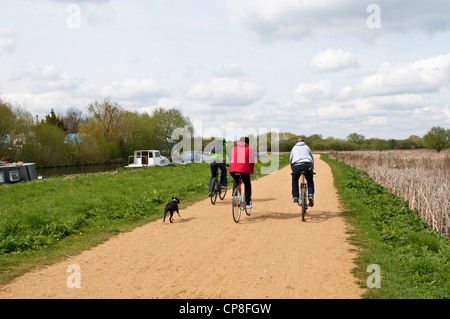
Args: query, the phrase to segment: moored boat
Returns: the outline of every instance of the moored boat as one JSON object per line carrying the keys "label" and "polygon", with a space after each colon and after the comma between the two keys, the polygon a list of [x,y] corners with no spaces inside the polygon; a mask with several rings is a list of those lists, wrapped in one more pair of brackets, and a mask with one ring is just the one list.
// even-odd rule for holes
{"label": "moored boat", "polygon": [[0,183],[5,183],[9,184],[24,181],[30,181],[38,178],[35,163],[22,163],[24,162],[11,163],[0,161]]}
{"label": "moored boat", "polygon": [[[170,160],[166,157],[161,155],[158,150],[139,150],[135,151],[133,156],[129,156],[128,165],[124,168],[135,168],[158,165],[159,166],[165,166],[170,164]],[[132,158],[132,164],[131,160]]]}

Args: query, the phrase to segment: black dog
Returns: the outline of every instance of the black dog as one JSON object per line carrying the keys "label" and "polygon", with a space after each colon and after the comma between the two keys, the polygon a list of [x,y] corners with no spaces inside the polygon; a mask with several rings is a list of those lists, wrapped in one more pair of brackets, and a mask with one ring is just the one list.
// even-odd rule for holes
{"label": "black dog", "polygon": [[172,201],[166,204],[166,206],[164,212],[164,217],[163,222],[165,222],[165,219],[168,212],[170,212],[170,216],[169,220],[172,224],[173,220],[173,214],[175,210],[180,218],[181,217],[179,213],[178,205],[180,202],[178,198],[172,197]]}

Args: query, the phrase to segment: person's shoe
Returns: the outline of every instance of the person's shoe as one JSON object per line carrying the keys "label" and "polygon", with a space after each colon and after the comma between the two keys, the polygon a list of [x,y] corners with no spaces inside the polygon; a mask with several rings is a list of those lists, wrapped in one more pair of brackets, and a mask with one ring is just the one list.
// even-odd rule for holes
{"label": "person's shoe", "polygon": [[252,204],[250,203],[251,204],[247,204],[246,207],[247,209],[251,209],[252,208]]}
{"label": "person's shoe", "polygon": [[209,192],[208,196],[211,197],[212,197],[212,192]]}
{"label": "person's shoe", "polygon": [[308,205],[309,207],[313,207],[314,205],[314,201],[313,197],[308,197]]}
{"label": "person's shoe", "polygon": [[298,198],[294,198],[293,201],[295,204],[298,204]]}

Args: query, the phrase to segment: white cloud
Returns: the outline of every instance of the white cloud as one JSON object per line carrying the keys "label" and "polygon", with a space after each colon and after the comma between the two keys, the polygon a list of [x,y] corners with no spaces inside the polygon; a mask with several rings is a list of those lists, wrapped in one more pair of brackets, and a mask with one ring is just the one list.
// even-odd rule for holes
{"label": "white cloud", "polygon": [[[325,80],[314,83],[301,83],[294,92],[293,100],[299,105],[306,104],[314,107],[309,108],[307,113],[311,120],[322,121],[352,121],[356,127],[377,127],[386,126],[390,123],[401,123],[409,120],[424,123],[433,123],[432,121],[443,121],[448,123],[448,104],[443,97],[450,87],[450,53],[407,63],[392,64],[382,63],[374,73],[363,77],[353,85],[347,85],[333,91],[331,80]],[[443,95],[436,94],[443,90]]]}
{"label": "white cloud", "polygon": [[332,71],[337,71],[349,68],[353,68],[358,67],[358,63],[354,55],[349,51],[340,50],[334,49],[329,49],[320,52],[316,55],[315,55],[309,64],[309,68],[313,70],[321,72]]}
{"label": "white cloud", "polygon": [[58,115],[66,112],[69,107],[74,106],[75,100],[65,92],[57,91],[52,91],[50,92],[40,93],[36,94],[28,93],[9,93],[4,95],[7,100],[15,101],[19,105],[26,108],[26,110],[35,115],[42,116],[49,113],[52,107]]}
{"label": "white cloud", "polygon": [[402,109],[411,109],[415,107],[422,107],[430,103],[429,94],[401,94],[397,95],[393,95],[375,96],[369,98],[375,104],[381,107],[391,110]]}
{"label": "white cloud", "polygon": [[368,38],[392,32],[404,32],[421,31],[429,34],[437,32],[450,30],[450,21],[447,16],[450,9],[450,2],[441,0],[415,1],[406,3],[387,0],[379,0],[375,3],[381,8],[381,28],[376,30],[367,27],[367,20],[371,14],[366,11],[370,2],[357,0],[304,0],[300,1],[290,0],[222,0],[223,5],[226,9],[232,21],[254,33],[262,39],[274,39],[287,38],[297,40],[308,37],[327,36],[352,36]]}
{"label": "white cloud", "polygon": [[444,121],[445,119],[446,123],[450,125],[450,108],[446,108],[442,110],[444,117]]}
{"label": "white cloud", "polygon": [[[227,0],[225,5],[228,10],[230,17],[236,24],[241,25],[253,32],[263,39],[284,38],[300,39],[304,37],[311,36],[324,29],[330,29],[330,23],[340,19],[332,18],[333,11],[337,17],[342,16],[342,12],[351,7],[347,5],[343,6],[338,4],[337,1],[321,0],[306,0],[302,1],[284,0],[273,1],[269,0]],[[352,20],[347,13],[347,19],[339,26],[343,29],[348,24],[348,20]],[[347,1],[353,5],[353,8],[362,6],[357,4],[355,0]]]}
{"label": "white cloud", "polygon": [[385,126],[389,125],[390,122],[388,117],[386,116],[372,116],[374,117],[369,117],[368,119],[363,121],[361,124],[363,126],[370,127]]}
{"label": "white cloud", "polygon": [[93,27],[106,26],[112,26],[117,21],[118,17],[118,13],[110,4],[104,5],[101,4],[108,2],[106,1],[102,1],[100,2],[98,1],[94,3],[87,3],[86,7],[86,11],[87,21],[89,25]]}
{"label": "white cloud", "polygon": [[353,98],[354,98],[354,88],[351,86],[345,86],[337,92],[335,96],[336,100],[349,100]]}
{"label": "white cloud", "polygon": [[296,103],[303,104],[308,103],[317,102],[330,99],[334,95],[331,85],[331,81],[327,80],[323,80],[316,83],[303,83],[299,84],[299,85],[294,93],[294,99]]}
{"label": "white cloud", "polygon": [[[382,124],[385,118],[392,123],[385,128],[385,137],[401,137],[404,132],[411,132],[410,124],[421,128],[434,121],[435,126],[449,124],[450,94],[448,56],[436,57],[449,52],[448,35],[450,5],[450,1],[376,1],[381,9],[381,29],[370,29],[367,25],[369,1],[353,0],[216,0],[174,5],[174,1],[161,2],[149,1],[137,5],[122,1],[82,0],[48,0],[43,10],[42,1],[28,1],[26,7],[12,0],[6,10],[0,10],[1,29],[0,34],[0,94],[14,94],[18,103],[34,113],[48,113],[51,107],[62,113],[68,105],[84,109],[90,102],[110,96],[126,109],[151,112],[155,107],[178,107],[193,120],[200,119],[211,125],[276,127],[296,133],[346,136],[357,128],[366,136],[378,136],[379,126],[369,135],[370,127],[362,127],[363,122]],[[63,7],[75,2],[81,7],[81,28],[69,29],[66,23],[71,14]],[[238,106],[245,106],[245,114],[238,120],[232,118]],[[308,116],[308,123],[298,121],[298,111]],[[224,121],[213,115],[218,111],[226,117]],[[37,39],[34,34],[46,34]]]}
{"label": "white cloud", "polygon": [[244,75],[244,71],[243,68],[235,64],[223,64],[225,65],[220,65],[213,71],[213,75],[217,77],[235,77],[239,76]]}
{"label": "white cloud", "polygon": [[101,90],[101,94],[118,100],[132,101],[143,100],[153,101],[163,97],[167,97],[171,94],[169,88],[158,81],[154,79],[127,79],[120,82],[119,81],[115,81],[110,84],[106,86]]}
{"label": "white cloud", "polygon": [[14,42],[13,38],[12,33],[10,30],[6,29],[0,29],[0,56],[6,53],[11,53],[14,49]]}
{"label": "white cloud", "polygon": [[30,61],[22,70],[16,71],[11,74],[10,79],[14,81],[27,81],[34,88],[36,88],[40,91],[73,89],[79,87],[81,80],[70,76],[61,72],[61,71],[55,64],[41,65],[37,64],[32,61]]}
{"label": "white cloud", "polygon": [[213,104],[213,105],[232,106],[237,106],[248,105],[260,99],[264,92],[263,88],[256,83],[248,82],[226,77],[227,78],[216,78],[209,82],[202,81],[190,88],[186,95],[188,99],[201,101]]}
{"label": "white cloud", "polygon": [[362,78],[356,87],[360,94],[368,96],[373,95],[384,95],[426,93],[434,93],[439,91],[442,86],[448,85],[450,78],[450,54],[440,55],[426,59],[421,59],[411,63],[395,64],[383,63],[374,74]]}
{"label": "white cloud", "polygon": [[184,104],[183,103],[182,99],[174,98],[169,97],[169,98],[164,97],[160,99],[153,103],[141,105],[132,106],[130,107],[129,103],[127,103],[128,109],[130,108],[136,111],[140,113],[146,113],[151,114],[155,109],[160,107],[165,109],[169,109],[175,107],[177,108]]}
{"label": "white cloud", "polygon": [[410,116],[411,120],[409,121],[409,125],[416,127],[419,125],[423,125],[423,123],[427,123],[428,127],[427,129],[431,128],[431,127],[436,125],[439,121],[443,123],[438,126],[445,126],[450,124],[450,117],[447,109],[442,109],[441,107],[431,106],[427,107],[415,108]]}
{"label": "white cloud", "polygon": [[313,113],[317,118],[321,120],[346,119],[355,119],[362,115],[372,115],[377,113],[377,109],[374,103],[367,99],[356,99],[351,101],[345,102],[333,102],[330,104],[323,106],[319,106]]}
{"label": "white cloud", "polygon": [[394,131],[406,133],[405,138],[412,134],[420,134],[433,125],[445,125],[450,123],[448,98],[450,90],[450,53],[408,62],[392,64],[388,63],[383,63],[371,74],[356,78],[355,83],[351,85],[347,83],[340,88],[332,89],[333,85],[341,84],[330,80],[325,80],[313,83],[302,83],[298,86],[293,95],[294,107],[298,109],[298,105],[306,105],[302,112],[308,117],[311,123],[321,127],[321,133],[328,131],[332,135],[357,131],[367,135],[384,138],[392,138]]}

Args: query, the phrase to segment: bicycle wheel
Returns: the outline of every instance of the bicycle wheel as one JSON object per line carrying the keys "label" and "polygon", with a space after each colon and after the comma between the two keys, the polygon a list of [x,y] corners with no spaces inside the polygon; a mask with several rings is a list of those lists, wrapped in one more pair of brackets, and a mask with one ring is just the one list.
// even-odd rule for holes
{"label": "bicycle wheel", "polygon": [[302,221],[305,221],[305,217],[307,206],[306,188],[304,185],[302,185],[301,190],[301,194],[300,199],[301,199],[302,217]]}
{"label": "bicycle wheel", "polygon": [[212,193],[210,199],[212,204],[214,205],[217,199],[219,192],[218,187],[219,189],[218,183],[218,179],[216,176],[213,181],[213,186]]}
{"label": "bicycle wheel", "polygon": [[239,188],[237,188],[233,191],[232,202],[232,212],[233,220],[237,223],[238,223],[240,218],[241,212],[241,203],[240,205],[241,197],[241,192]]}
{"label": "bicycle wheel", "polygon": [[226,187],[221,187],[220,185],[219,190],[219,198],[222,200],[224,200],[225,197],[227,192],[227,187],[225,186]]}

